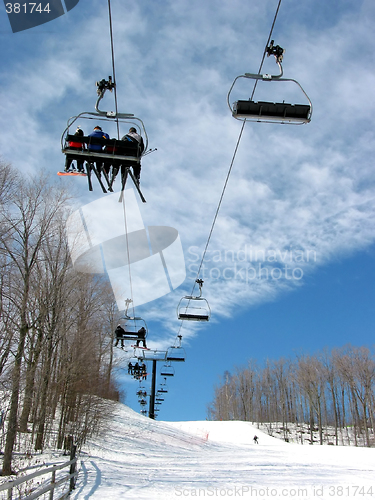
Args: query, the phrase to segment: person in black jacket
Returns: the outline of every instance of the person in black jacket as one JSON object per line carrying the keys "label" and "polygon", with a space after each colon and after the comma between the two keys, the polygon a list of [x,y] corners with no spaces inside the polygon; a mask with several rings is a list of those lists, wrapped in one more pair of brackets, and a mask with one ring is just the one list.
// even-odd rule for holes
{"label": "person in black jacket", "polygon": [[120,326],[122,325],[118,325],[115,330],[116,341],[114,345],[115,345],[116,347],[121,339],[121,347],[123,350],[124,346],[124,338],[126,334],[125,330]]}
{"label": "person in black jacket", "polygon": [[[127,141],[132,142],[132,143],[137,145],[138,149],[138,152],[137,157],[140,157],[144,150],[144,143],[143,139],[141,135],[137,133],[137,131],[135,127],[131,127],[126,135],[122,137],[121,141]],[[138,184],[140,183],[141,164],[140,162],[132,166],[133,172]]]}
{"label": "person in black jacket", "polygon": [[145,327],[141,327],[138,331],[137,333],[138,337],[136,343],[136,347],[140,347],[140,342],[142,342],[144,348],[148,348],[146,346],[145,335],[146,337],[146,331]]}

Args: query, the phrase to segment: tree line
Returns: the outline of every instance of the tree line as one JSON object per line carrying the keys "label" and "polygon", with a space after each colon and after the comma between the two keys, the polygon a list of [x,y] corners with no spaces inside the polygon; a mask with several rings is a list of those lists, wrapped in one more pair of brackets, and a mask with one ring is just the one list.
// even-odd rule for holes
{"label": "tree line", "polygon": [[327,441],[326,436],[330,433],[334,432],[333,445],[343,441],[343,434],[350,435],[355,445],[363,443],[367,446],[375,446],[375,357],[372,349],[347,345],[341,348],[325,350],[314,355],[301,355],[293,359],[268,360],[263,366],[259,366],[256,361],[250,360],[246,368],[237,368],[233,374],[225,372],[222,381],[215,388],[213,401],[208,408],[209,418],[215,420],[241,420],[256,423],[279,423],[285,437],[288,441],[288,425],[292,424],[301,425],[306,423],[310,434],[309,442],[314,442],[314,432],[318,432],[320,445]]}
{"label": "tree line", "polygon": [[78,273],[72,267],[65,229],[65,224],[74,201],[68,191],[57,184],[53,185],[42,175],[31,177],[22,176],[11,166],[0,163],[0,360],[1,424],[5,423],[3,469],[3,475],[12,474],[12,457],[16,445],[26,433],[35,450],[42,450],[47,443],[58,448],[68,447],[72,438],[80,447],[88,436],[98,430],[108,409],[102,398],[119,400],[119,393],[113,379],[113,343],[111,337],[116,319],[116,307],[112,291],[108,283],[98,276]]}

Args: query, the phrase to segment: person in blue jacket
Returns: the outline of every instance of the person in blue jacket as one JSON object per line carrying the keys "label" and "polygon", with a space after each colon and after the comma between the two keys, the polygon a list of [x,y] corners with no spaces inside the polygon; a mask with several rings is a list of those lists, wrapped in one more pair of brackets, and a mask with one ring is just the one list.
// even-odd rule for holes
{"label": "person in blue jacket", "polygon": [[[103,132],[101,127],[99,126],[95,126],[93,132],[92,132],[87,136],[95,138],[109,139],[109,135],[107,133]],[[103,146],[99,144],[88,144],[88,150],[92,152],[101,152],[103,148]],[[100,172],[103,162],[104,161],[96,160],[96,166],[99,172]]]}

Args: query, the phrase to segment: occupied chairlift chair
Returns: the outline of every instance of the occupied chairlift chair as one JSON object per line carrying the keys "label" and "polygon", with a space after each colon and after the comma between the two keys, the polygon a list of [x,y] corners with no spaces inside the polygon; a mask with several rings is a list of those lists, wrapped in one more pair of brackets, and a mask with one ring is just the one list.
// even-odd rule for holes
{"label": "occupied chairlift chair", "polygon": [[138,345],[142,342],[144,347],[146,348],[146,339],[148,334],[148,330],[147,325],[144,319],[140,317],[130,316],[128,314],[128,310],[129,306],[132,301],[131,299],[126,299],[126,309],[123,317],[120,318],[121,321],[120,324],[125,331],[122,337],[123,340],[132,340],[136,342],[136,345],[133,347],[141,347]]}
{"label": "occupied chairlift chair", "polygon": [[[228,93],[227,100],[230,109],[234,118],[241,120],[272,122],[287,124],[303,124],[311,122],[312,110],[312,104],[308,96],[298,81],[292,79],[282,78],[283,70],[281,63],[283,58],[284,50],[279,46],[274,46],[274,41],[272,40],[270,46],[266,48],[267,56],[274,55],[280,70],[280,75],[258,74],[246,73],[236,77]],[[257,81],[261,80],[265,82],[293,82],[299,87],[307,99],[308,104],[296,104],[267,102],[263,101],[255,102],[251,100],[239,100],[234,103],[232,108],[230,102],[230,96],[234,86],[239,78],[253,79]]]}
{"label": "occupied chairlift chair", "polygon": [[[108,81],[104,80],[96,82],[97,88],[98,98],[95,106],[96,112],[83,112],[70,118],[64,131],[61,138],[61,144],[62,152],[68,157],[73,160],[86,162],[86,172],[88,180],[89,190],[93,190],[91,178],[92,171],[95,175],[104,193],[108,192],[101,179],[102,172],[107,183],[109,191],[113,191],[112,185],[114,180],[115,175],[112,171],[112,179],[109,178],[104,168],[98,168],[94,165],[109,163],[113,165],[113,169],[121,167],[121,192],[120,200],[121,202],[128,174],[132,179],[134,184],[143,202],[146,201],[132,172],[130,167],[141,162],[141,157],[151,152],[148,148],[148,139],[145,127],[142,120],[129,113],[118,113],[111,111],[103,111],[99,109],[99,104],[104,95],[106,90],[112,91],[115,86],[110,76]],[[135,127],[140,135],[144,138],[144,149],[142,153],[137,144],[126,141],[122,141],[115,139],[105,139],[72,135],[69,131],[77,121],[82,119],[91,121],[95,120],[94,125],[101,121],[130,125]],[[78,150],[69,147],[70,142],[78,143],[82,143],[82,149]],[[94,145],[102,147],[99,151],[88,150],[90,145]],[[91,123],[89,129],[93,128]],[[107,152],[110,148],[111,153]]]}
{"label": "occupied chairlift chair", "polygon": [[211,315],[211,311],[207,300],[202,296],[203,279],[197,279],[196,282],[199,286],[199,296],[186,296],[181,299],[177,307],[177,314],[179,320],[197,321],[209,321]]}

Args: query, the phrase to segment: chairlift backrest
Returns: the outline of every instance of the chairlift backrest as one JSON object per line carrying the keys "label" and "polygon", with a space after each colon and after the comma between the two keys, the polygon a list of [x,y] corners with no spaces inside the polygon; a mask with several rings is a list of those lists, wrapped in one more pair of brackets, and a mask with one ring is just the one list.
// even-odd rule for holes
{"label": "chairlift backrest", "polygon": [[285,123],[307,123],[310,121],[311,109],[310,105],[304,105],[298,104],[294,105],[286,103],[258,102],[241,100],[234,103],[233,108],[233,116],[239,118],[252,119],[258,121],[273,121]]}

